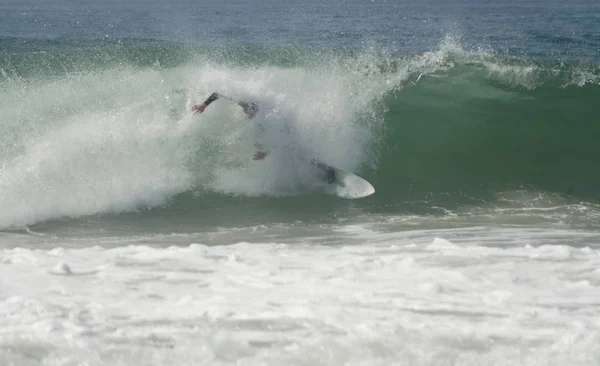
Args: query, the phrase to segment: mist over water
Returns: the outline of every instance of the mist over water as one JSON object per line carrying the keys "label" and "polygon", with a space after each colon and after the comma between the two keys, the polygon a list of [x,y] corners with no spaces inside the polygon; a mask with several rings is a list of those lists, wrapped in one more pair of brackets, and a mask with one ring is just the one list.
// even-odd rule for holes
{"label": "mist over water", "polygon": [[[115,64],[105,68],[70,72],[45,80],[45,74],[24,80],[5,76],[9,88],[3,93],[4,105],[2,119],[10,133],[4,135],[2,190],[5,213],[2,226],[26,224],[55,217],[126,211],[140,207],[161,205],[178,193],[199,190],[247,195],[275,195],[305,193],[316,182],[306,172],[312,170],[311,160],[320,159],[345,169],[353,170],[369,162],[373,139],[373,127],[381,123],[369,104],[386,92],[377,79],[365,79],[359,67],[346,65],[341,60],[332,60],[316,67],[285,67],[250,64],[238,66],[198,60],[166,68]],[[190,113],[191,104],[202,102],[213,90],[240,100],[251,100],[260,105],[259,115],[248,121],[239,107],[222,98],[201,115],[195,116]],[[269,157],[259,164],[251,159],[258,143],[270,151]],[[25,197],[32,203],[23,205]]]}

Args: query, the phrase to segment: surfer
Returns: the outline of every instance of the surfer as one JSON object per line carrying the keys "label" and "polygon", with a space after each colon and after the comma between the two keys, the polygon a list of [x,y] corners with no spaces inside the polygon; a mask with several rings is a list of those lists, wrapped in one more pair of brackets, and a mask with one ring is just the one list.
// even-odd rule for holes
{"label": "surfer", "polygon": [[[258,111],[258,107],[255,103],[251,102],[237,101],[214,92],[206,99],[203,103],[192,106],[192,111],[194,111],[194,114],[199,114],[203,112],[209,105],[220,97],[222,97],[236,103],[242,107],[248,119],[250,119],[254,117]],[[265,158],[269,152],[264,150],[263,146],[260,144],[255,144],[255,147],[260,150],[257,150],[252,158],[255,160],[261,160]]]}
{"label": "surfer", "polygon": [[249,119],[254,117],[258,111],[258,106],[252,102],[236,101],[230,98],[223,95],[217,94],[219,93],[213,92],[203,103],[192,106],[192,111],[193,109],[195,115],[203,112],[207,106],[216,100],[221,97],[236,103],[241,106]]}
{"label": "surfer", "polygon": [[[254,102],[237,101],[221,94],[214,92],[201,104],[192,105],[192,111],[196,114],[202,113],[209,105],[220,97],[233,102],[241,106],[248,119],[255,117],[259,108]],[[334,182],[336,177],[336,169],[314,159],[310,162],[321,169],[325,174],[325,178],[329,184]],[[253,157],[254,160],[262,160],[270,153],[260,144],[254,144],[257,149]]]}

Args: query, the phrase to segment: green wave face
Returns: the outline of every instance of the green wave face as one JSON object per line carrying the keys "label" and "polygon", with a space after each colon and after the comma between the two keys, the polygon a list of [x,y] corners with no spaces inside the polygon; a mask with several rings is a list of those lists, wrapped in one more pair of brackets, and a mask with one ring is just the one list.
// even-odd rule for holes
{"label": "green wave face", "polygon": [[[239,211],[240,199],[250,207],[239,214],[273,218],[324,215],[332,209],[321,207],[322,198],[309,193],[314,186],[310,164],[312,158],[361,175],[375,186],[377,193],[358,204],[368,212],[427,212],[434,208],[487,205],[510,192],[524,192],[530,198],[540,194],[594,202],[600,201],[597,137],[599,133],[600,66],[593,63],[499,57],[492,52],[463,50],[459,42],[449,38],[429,52],[407,54],[391,53],[375,48],[357,50],[292,46],[201,46],[144,40],[126,40],[112,43],[96,42],[1,40],[7,52],[0,54],[0,122],[4,128],[0,138],[0,208],[0,227],[29,224],[61,217],[130,212],[149,207],[151,212],[189,211],[202,218],[219,208]],[[253,100],[262,107],[258,117],[248,121],[237,106],[221,99],[199,116],[191,116],[190,108],[215,90],[240,100]],[[272,152],[262,163],[251,160],[258,142]]]}

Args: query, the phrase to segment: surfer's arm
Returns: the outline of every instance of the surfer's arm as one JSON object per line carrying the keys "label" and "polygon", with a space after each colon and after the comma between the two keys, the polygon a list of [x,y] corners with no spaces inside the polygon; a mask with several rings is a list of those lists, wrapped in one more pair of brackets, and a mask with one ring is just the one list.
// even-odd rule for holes
{"label": "surfer's arm", "polygon": [[192,106],[192,111],[194,111],[194,114],[198,114],[203,112],[208,105],[213,102],[219,98],[219,94],[215,92],[210,95],[203,103]]}

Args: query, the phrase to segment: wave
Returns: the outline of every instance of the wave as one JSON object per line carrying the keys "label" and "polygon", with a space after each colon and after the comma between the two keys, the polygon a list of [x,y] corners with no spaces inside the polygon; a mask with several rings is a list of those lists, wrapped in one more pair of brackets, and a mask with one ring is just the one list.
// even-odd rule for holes
{"label": "wave", "polygon": [[[436,50],[419,54],[395,54],[373,47],[363,50],[244,46],[209,47],[142,40],[125,40],[113,43],[0,40],[8,51],[0,55],[0,121],[4,131],[0,138],[0,227],[19,226],[61,217],[133,211],[148,207],[172,207],[185,203],[199,207],[210,205],[215,196],[258,197],[304,196],[311,189],[310,160],[315,159],[362,174],[376,186],[378,193],[367,202],[382,210],[394,203],[425,202],[431,207],[476,198],[473,202],[510,189],[564,194],[592,200],[599,200],[600,170],[595,163],[595,137],[598,133],[600,66],[596,64],[508,58],[487,50],[463,50],[459,41],[447,37]],[[189,109],[213,91],[261,104],[261,114],[249,122],[234,104],[219,100],[201,116],[191,116]],[[273,151],[262,163],[251,160],[257,142]]]}

